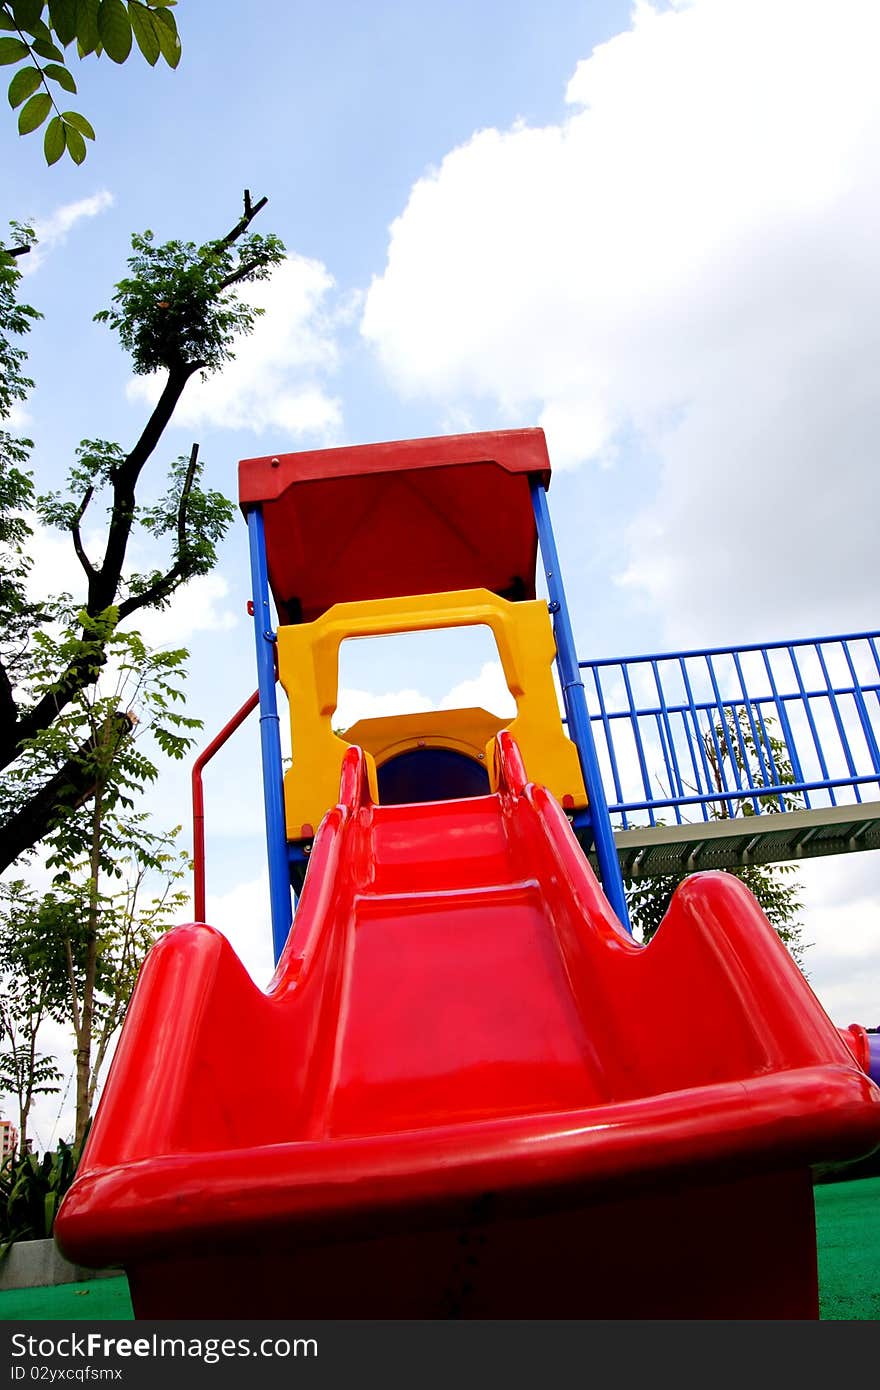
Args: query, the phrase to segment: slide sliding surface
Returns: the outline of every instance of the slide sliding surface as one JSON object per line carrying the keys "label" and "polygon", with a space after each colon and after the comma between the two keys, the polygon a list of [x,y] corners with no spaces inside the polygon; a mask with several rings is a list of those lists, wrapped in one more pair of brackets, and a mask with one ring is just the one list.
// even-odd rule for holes
{"label": "slide sliding surface", "polygon": [[498,793],[461,800],[389,807],[370,804],[360,750],[345,756],[340,801],[320,826],[291,936],[267,993],[257,990],[221,934],[198,924],[175,929],[154,948],[142,972],[78,1178],[58,1216],[58,1239],[66,1254],[84,1264],[124,1263],[138,1316],[495,1317],[810,1317],[818,1315],[810,1164],[859,1157],[880,1142],[880,1092],[861,1070],[747,890],[727,874],[697,875],[683,885],[651,946],[635,944],[615,919],[558,803],[526,780],[514,741],[504,732],[497,740]]}

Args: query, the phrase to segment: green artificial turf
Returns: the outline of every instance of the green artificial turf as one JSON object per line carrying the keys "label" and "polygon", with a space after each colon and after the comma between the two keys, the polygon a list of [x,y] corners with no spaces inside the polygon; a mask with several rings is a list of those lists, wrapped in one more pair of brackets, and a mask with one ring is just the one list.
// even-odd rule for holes
{"label": "green artificial turf", "polygon": [[55,1320],[74,1321],[133,1320],[133,1314],[127,1279],[122,1276],[91,1281],[53,1286],[0,1291],[0,1320],[31,1321]]}
{"label": "green artificial turf", "polygon": [[[817,1185],[814,1190],[816,1215],[821,1319],[826,1320],[880,1320],[880,1176],[854,1181]],[[75,1284],[0,1292],[0,1320],[32,1321],[45,1320],[132,1320],[133,1314],[126,1278],[122,1277]]]}
{"label": "green artificial turf", "polygon": [[816,1215],[821,1319],[827,1320],[880,1320],[880,1176],[853,1181],[822,1184],[814,1188]]}

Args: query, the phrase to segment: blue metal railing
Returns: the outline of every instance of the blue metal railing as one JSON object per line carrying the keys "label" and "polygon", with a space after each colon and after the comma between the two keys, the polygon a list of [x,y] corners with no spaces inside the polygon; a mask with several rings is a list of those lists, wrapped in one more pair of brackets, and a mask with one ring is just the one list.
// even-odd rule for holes
{"label": "blue metal railing", "polygon": [[771,644],[686,651],[580,662],[594,736],[615,828],[718,819],[737,815],[824,807],[880,800],[880,632],[868,632]]}
{"label": "blue metal railing", "polygon": [[549,510],[545,485],[537,479],[530,484],[541,556],[548,589],[549,604],[557,650],[557,663],[566,721],[578,752],[579,761],[589,802],[589,828],[596,854],[601,882],[607,898],[625,929],[631,932],[623,880],[613,835],[613,830],[577,657],[569,612]]}
{"label": "blue metal railing", "polygon": [[254,507],[247,514],[252,590],[252,608],[257,664],[261,743],[273,947],[276,964],[285,944],[292,921],[291,887],[288,860],[283,791],[283,774],[276,689],[275,649],[276,635],[272,624],[263,515],[260,507]]}

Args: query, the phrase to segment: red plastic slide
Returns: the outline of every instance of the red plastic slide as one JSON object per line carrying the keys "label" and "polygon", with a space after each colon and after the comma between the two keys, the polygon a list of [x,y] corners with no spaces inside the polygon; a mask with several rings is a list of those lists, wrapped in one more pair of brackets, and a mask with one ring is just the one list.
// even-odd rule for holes
{"label": "red plastic slide", "polygon": [[810,1164],[861,1157],[880,1141],[880,1092],[859,1067],[747,890],[728,874],[700,874],[683,885],[651,946],[634,944],[614,918],[560,808],[544,789],[526,784],[515,743],[504,733],[498,739],[500,793],[468,800],[386,807],[370,804],[359,749],[346,755],[340,801],[319,830],[293,931],[267,994],[255,988],[224,937],[207,926],[180,926],[154,947],[140,978],[81,1168],[55,1226],[67,1257],[86,1265],[125,1264],[137,1315],[152,1317],[816,1317],[816,1266]]}

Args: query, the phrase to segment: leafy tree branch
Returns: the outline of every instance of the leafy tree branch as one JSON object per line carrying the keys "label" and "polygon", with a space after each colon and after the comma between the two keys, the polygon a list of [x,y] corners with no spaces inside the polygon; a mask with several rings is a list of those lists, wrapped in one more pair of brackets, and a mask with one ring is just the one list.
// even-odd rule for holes
{"label": "leafy tree branch", "polygon": [[[46,836],[62,815],[92,794],[83,747],[65,733],[65,713],[98,678],[110,654],[119,624],[141,610],[163,608],[184,583],[209,571],[235,510],[223,494],[203,487],[198,445],[170,466],[167,491],[158,503],[146,507],[138,500],[143,477],[189,380],[197,372],[214,373],[233,357],[236,339],[251,332],[261,311],[238,298],[237,288],[267,278],[285,254],[279,238],[252,233],[250,224],[268,200],[253,202],[246,190],[243,215],[226,235],[202,245],[180,241],[157,245],[150,231],[133,237],[128,276],[118,284],[110,306],[95,317],[115,331],[132,357],[136,373],[156,375],[161,385],[156,403],[131,449],[99,438],[82,441],[63,491],[37,494],[26,466],[32,442],[0,430],[0,769],[9,770],[4,789],[0,789],[0,870]],[[0,251],[0,367],[8,369],[0,385],[0,416],[7,415],[33,384],[24,374],[25,353],[19,342],[39,315],[16,299],[20,274],[14,256]],[[86,582],[86,601],[79,605],[67,594],[32,598],[30,541],[34,512],[42,523],[67,533]],[[126,568],[130,543],[136,532],[168,546],[167,561],[141,574]],[[91,509],[105,502],[108,516],[101,554],[90,554],[83,533]],[[31,751],[43,739],[44,776]],[[57,733],[69,738],[62,755],[53,736]],[[46,643],[49,628],[65,638]],[[27,239],[27,229],[16,229],[15,239]]]}
{"label": "leafy tree branch", "polygon": [[86,140],[96,139],[91,123],[78,111],[58,109],[58,91],[77,95],[77,87],[65,50],[75,47],[79,59],[105,54],[114,64],[125,64],[135,43],[147,63],[154,67],[161,57],[168,66],[176,69],[182,52],[173,9],[177,0],[1,0],[0,21],[0,66],[17,65],[6,91],[10,107],[19,109],[18,128],[20,136],[32,133],[44,125],[53,111],[44,134],[44,155],[49,166],[57,162],[66,152],[77,165],[86,160]]}

